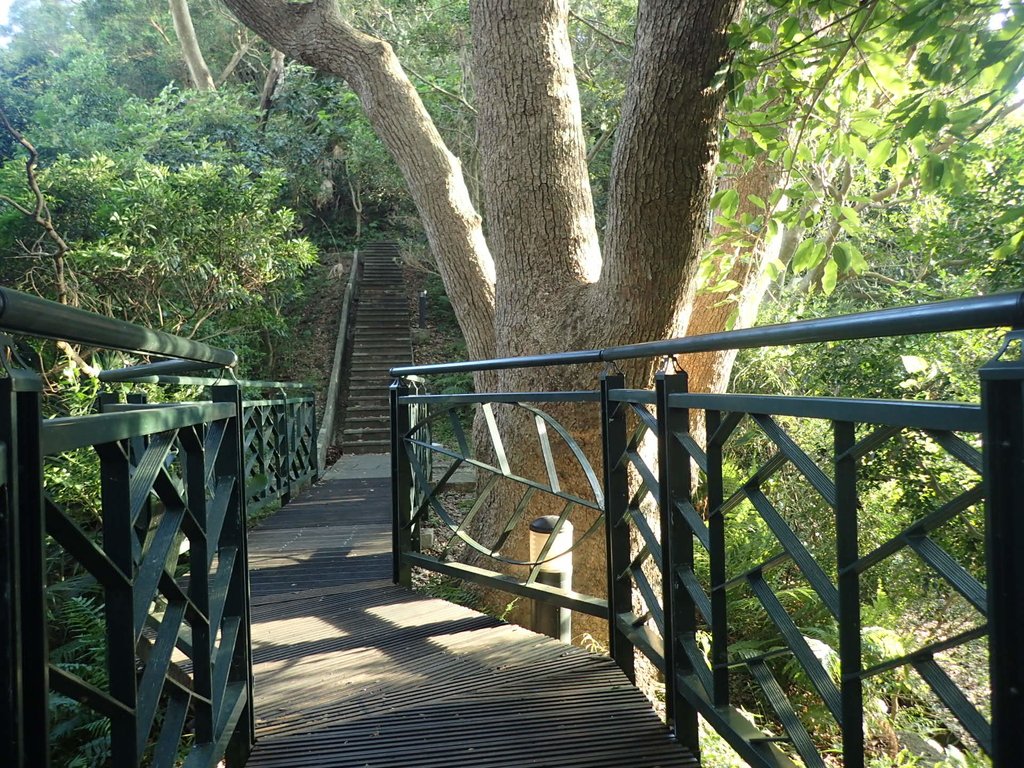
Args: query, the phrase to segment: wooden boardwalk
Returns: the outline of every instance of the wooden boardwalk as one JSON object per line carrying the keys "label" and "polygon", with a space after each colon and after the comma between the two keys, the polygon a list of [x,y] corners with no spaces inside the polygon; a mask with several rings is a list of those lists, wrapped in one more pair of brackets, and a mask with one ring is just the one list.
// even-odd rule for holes
{"label": "wooden boardwalk", "polygon": [[342,479],[326,480],[296,499],[250,536],[250,551],[257,744],[248,765],[252,768],[344,767],[399,768],[445,766],[583,768],[694,768],[697,764],[673,741],[646,701],[610,661],[453,604],[413,593],[390,583],[390,484],[386,478]]}

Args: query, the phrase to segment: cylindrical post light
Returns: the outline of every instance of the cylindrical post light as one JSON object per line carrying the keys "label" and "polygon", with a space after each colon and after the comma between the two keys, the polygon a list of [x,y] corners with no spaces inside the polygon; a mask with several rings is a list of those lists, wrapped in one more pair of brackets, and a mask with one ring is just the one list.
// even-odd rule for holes
{"label": "cylindrical post light", "polygon": [[[567,590],[572,588],[572,561],[573,527],[569,521],[564,521],[547,550],[544,560],[539,566],[536,582]],[[567,643],[571,642],[571,611],[534,598],[532,616],[532,630]],[[530,524],[530,559],[534,562],[538,561],[556,527],[558,516],[550,515],[537,518]]]}

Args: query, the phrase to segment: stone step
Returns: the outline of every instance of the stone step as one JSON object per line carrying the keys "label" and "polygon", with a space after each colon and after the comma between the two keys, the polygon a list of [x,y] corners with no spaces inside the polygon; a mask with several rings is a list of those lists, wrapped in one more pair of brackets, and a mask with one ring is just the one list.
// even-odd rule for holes
{"label": "stone step", "polygon": [[380,439],[391,434],[391,429],[389,425],[385,424],[376,424],[371,427],[354,427],[350,428],[346,427],[341,436],[352,438],[373,439]]}
{"label": "stone step", "polygon": [[356,362],[350,369],[353,373],[362,374],[364,376],[357,378],[365,378],[373,376],[378,377],[390,378],[388,372],[393,365],[390,363],[394,361],[380,362],[373,362],[363,359]]}
{"label": "stone step", "polygon": [[380,429],[389,429],[390,419],[386,416],[382,417],[378,416],[373,417],[369,416],[359,416],[357,417],[348,417],[345,419],[344,430],[351,430]]}
{"label": "stone step", "polygon": [[388,405],[389,399],[389,393],[385,387],[362,390],[350,391],[349,398],[350,409],[354,406],[375,406],[379,408],[384,408]]}
{"label": "stone step", "polygon": [[343,431],[343,435],[351,437],[377,437],[390,434],[390,425],[386,422],[377,422],[377,423],[366,425],[346,425]]}
{"label": "stone step", "polygon": [[393,345],[369,343],[365,343],[361,344],[357,343],[353,348],[353,359],[372,357],[376,357],[382,359],[406,359],[410,357],[410,347],[407,345]]}
{"label": "stone step", "polygon": [[357,356],[353,356],[352,363],[350,370],[366,373],[374,374],[379,373],[386,373],[389,369],[397,364],[407,365],[411,363],[410,355],[377,355],[364,354]]}
{"label": "stone step", "polygon": [[343,445],[343,452],[354,455],[387,453],[390,449],[390,440],[382,441],[375,440],[373,441],[359,441]]}
{"label": "stone step", "polygon": [[405,289],[404,275],[397,244],[384,241],[363,246],[360,250],[362,261],[362,281],[356,307],[350,365],[347,375],[348,391],[340,440],[343,453],[381,453],[390,450],[389,368],[411,362],[410,301]]}

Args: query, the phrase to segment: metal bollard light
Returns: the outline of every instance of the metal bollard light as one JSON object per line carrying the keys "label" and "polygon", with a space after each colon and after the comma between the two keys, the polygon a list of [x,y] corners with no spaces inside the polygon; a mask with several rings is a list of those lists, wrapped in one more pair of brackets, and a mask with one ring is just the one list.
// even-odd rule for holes
{"label": "metal bollard light", "polygon": [[[572,561],[573,525],[565,520],[548,550],[544,562],[538,568],[537,582],[562,589],[572,589]],[[571,642],[571,611],[534,598],[532,608],[532,630],[567,643]],[[536,518],[530,525],[530,560],[535,562],[540,558],[559,518],[553,515]]]}
{"label": "metal bollard light", "polygon": [[425,328],[427,324],[427,290],[422,290],[418,296],[418,319],[420,328]]}

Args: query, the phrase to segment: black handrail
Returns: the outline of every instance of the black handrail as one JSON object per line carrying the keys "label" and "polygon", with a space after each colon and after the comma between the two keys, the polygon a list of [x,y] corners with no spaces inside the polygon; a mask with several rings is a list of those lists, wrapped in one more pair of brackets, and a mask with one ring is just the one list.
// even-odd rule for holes
{"label": "black handrail", "polygon": [[174,375],[197,372],[222,367],[217,364],[184,359],[171,359],[101,371],[97,377],[104,382],[134,382],[147,377],[158,377],[162,375]]}
{"label": "black handrail", "polygon": [[212,346],[61,304],[0,286],[0,330],[125,351],[156,355],[211,364],[207,367],[235,367],[239,359],[233,351]]}
{"label": "black handrail", "polygon": [[742,349],[930,333],[937,333],[1006,326],[1016,328],[1024,326],[1024,290],[997,294],[857,313],[836,317],[813,319],[689,337],[619,346],[595,350],[414,366],[401,366],[390,369],[390,375],[394,377],[606,362],[723,350]]}

